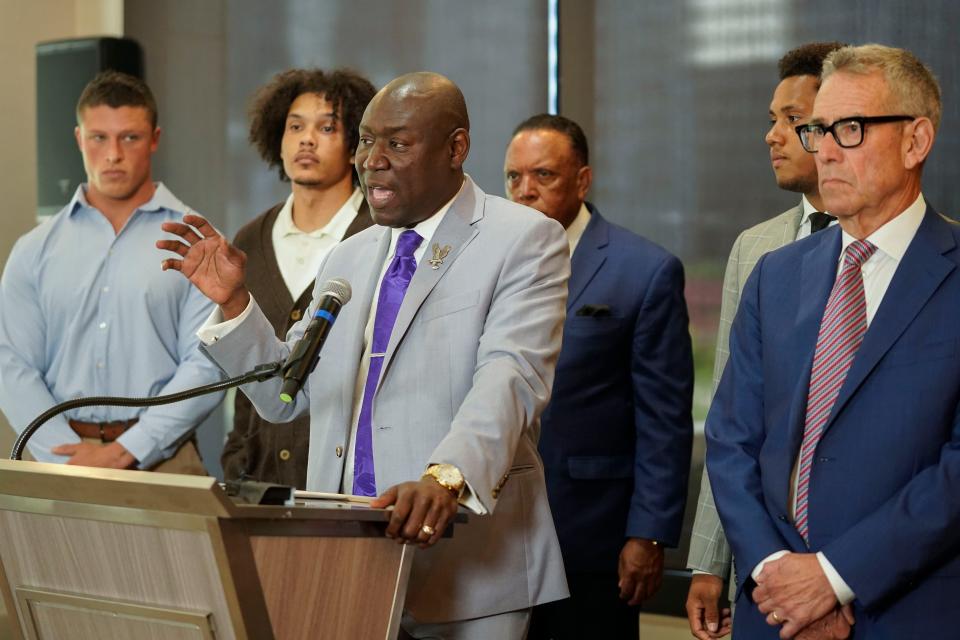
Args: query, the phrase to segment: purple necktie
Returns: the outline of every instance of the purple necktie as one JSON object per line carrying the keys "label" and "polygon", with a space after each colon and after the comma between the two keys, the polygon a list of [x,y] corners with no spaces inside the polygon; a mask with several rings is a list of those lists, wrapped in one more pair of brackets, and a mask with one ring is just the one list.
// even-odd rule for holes
{"label": "purple necktie", "polygon": [[373,400],[380,376],[384,358],[395,321],[406,291],[417,266],[414,253],[424,239],[413,230],[406,230],[399,235],[394,256],[382,279],[375,317],[368,372],[358,421],[354,464],[353,495],[377,496],[372,439],[372,414]]}

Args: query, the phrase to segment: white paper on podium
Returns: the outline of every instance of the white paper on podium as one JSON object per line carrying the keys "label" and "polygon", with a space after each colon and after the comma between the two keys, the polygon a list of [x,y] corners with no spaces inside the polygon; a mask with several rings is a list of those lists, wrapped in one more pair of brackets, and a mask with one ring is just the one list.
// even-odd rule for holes
{"label": "white paper on podium", "polygon": [[373,497],[334,493],[321,492],[301,490],[295,490],[293,496],[295,500],[321,500],[343,502],[349,502],[365,504],[369,504]]}

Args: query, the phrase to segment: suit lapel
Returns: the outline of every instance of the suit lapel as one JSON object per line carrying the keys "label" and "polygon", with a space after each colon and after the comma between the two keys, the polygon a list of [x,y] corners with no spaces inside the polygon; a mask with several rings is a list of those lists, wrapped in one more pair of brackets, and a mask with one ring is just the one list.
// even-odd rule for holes
{"label": "suit lapel", "polygon": [[803,206],[801,201],[801,204],[786,212],[788,215],[784,216],[784,224],[782,229],[782,233],[779,246],[785,246],[796,240],[802,220],[803,214]]}
{"label": "suit lapel", "polygon": [[837,269],[842,243],[841,229],[837,226],[832,229],[821,231],[822,237],[803,257],[801,269],[801,287],[795,326],[802,344],[815,345],[823,313],[837,274]]}
{"label": "suit lapel", "polygon": [[[792,465],[803,434],[808,393],[813,357],[823,313],[835,280],[842,238],[839,226],[820,232],[820,241],[802,256],[801,277],[795,322],[792,330],[796,338],[792,342],[798,346],[793,358],[791,369],[800,373],[791,401],[788,424],[787,440],[790,457],[786,464]],[[783,485],[783,504],[786,504],[789,487],[787,482]]]}
{"label": "suit lapel", "polygon": [[568,285],[568,293],[567,308],[568,314],[593,278],[606,260],[606,248],[609,242],[609,225],[592,205],[586,204],[591,213],[591,219],[584,231],[571,260],[571,274]]}
{"label": "suit lapel", "polygon": [[[469,178],[464,178],[467,182],[461,192],[448,211],[433,237],[427,240],[429,244],[419,263],[401,304],[390,338],[378,386],[382,385],[397,349],[424,301],[442,277],[460,255],[464,248],[478,231],[472,224],[482,217],[482,194]],[[432,257],[434,244],[440,247],[450,246],[450,251],[436,269],[429,262]]]}
{"label": "suit lapel", "polygon": [[828,429],[844,406],[881,359],[899,338],[955,266],[953,262],[943,257],[944,253],[953,249],[955,245],[954,240],[947,223],[928,206],[923,220],[899,265],[857,353],[838,396],[824,430]]}

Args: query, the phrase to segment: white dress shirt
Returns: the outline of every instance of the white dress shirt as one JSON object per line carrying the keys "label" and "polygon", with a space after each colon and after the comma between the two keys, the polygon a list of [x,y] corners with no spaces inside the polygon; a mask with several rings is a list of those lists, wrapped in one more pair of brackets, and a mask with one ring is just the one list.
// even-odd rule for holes
{"label": "white dress shirt", "polygon": [[[926,207],[921,193],[908,208],[865,238],[878,248],[861,267],[866,305],[866,320],[868,329],[880,305],[899,264],[922,222]],[[847,604],[855,600],[855,594],[822,552],[817,552],[817,558],[841,605]],[[790,508],[791,516],[795,516],[796,509],[797,465],[795,461],[791,484]],[[756,580],[766,563],[781,557],[789,552],[782,550],[770,555],[758,564],[750,574]],[[842,231],[842,248],[838,259],[837,276],[842,268],[844,250],[857,239]]]}
{"label": "white dress shirt", "polygon": [[290,195],[281,209],[272,228],[272,241],[278,266],[284,281],[293,299],[297,300],[314,280],[325,257],[343,238],[350,225],[356,217],[363,200],[363,195],[359,188],[355,188],[352,194],[324,227],[310,232],[303,231],[296,226],[293,219],[293,194]]}
{"label": "white dress shirt", "polygon": [[570,255],[572,256],[591,218],[591,214],[585,204],[581,202],[581,206],[576,217],[565,230],[569,245],[570,251]]}

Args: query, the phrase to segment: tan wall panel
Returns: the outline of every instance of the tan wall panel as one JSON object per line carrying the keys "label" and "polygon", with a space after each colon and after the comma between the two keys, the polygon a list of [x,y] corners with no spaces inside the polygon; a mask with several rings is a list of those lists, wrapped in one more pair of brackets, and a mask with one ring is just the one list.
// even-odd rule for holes
{"label": "tan wall panel", "polygon": [[[35,225],[37,177],[36,122],[36,70],[35,45],[42,41],[93,35],[122,35],[123,0],[0,0],[0,86],[5,87],[0,93],[0,143],[5,151],[0,156],[0,192],[3,202],[3,210],[0,214],[0,270],[4,266],[14,241]],[[15,437],[4,416],[0,415],[0,456],[7,457]],[[0,616],[4,613],[0,603]]]}

